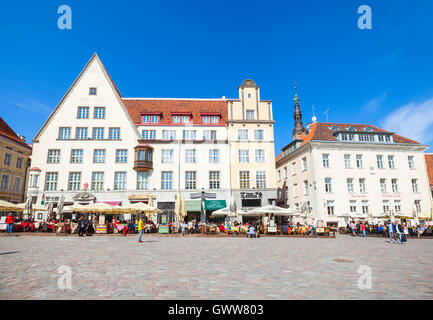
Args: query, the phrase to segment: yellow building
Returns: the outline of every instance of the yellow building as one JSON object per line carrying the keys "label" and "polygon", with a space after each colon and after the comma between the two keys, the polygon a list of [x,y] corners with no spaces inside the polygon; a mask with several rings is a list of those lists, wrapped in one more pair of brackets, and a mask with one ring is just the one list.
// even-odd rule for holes
{"label": "yellow building", "polygon": [[29,159],[31,152],[31,147],[25,142],[25,138],[17,135],[0,116],[0,200],[5,200],[14,203],[19,203],[24,202],[24,197],[26,185],[26,176],[29,163]]}
{"label": "yellow building", "polygon": [[245,80],[239,88],[239,99],[228,100],[228,137],[230,149],[230,164],[231,186],[232,197],[236,202],[237,208],[249,209],[263,206],[271,204],[275,201],[277,188],[275,167],[274,162],[275,157],[274,144],[274,133],[273,129],[274,123],[272,112],[272,101],[266,100],[260,100],[260,87],[256,85],[253,80]]}

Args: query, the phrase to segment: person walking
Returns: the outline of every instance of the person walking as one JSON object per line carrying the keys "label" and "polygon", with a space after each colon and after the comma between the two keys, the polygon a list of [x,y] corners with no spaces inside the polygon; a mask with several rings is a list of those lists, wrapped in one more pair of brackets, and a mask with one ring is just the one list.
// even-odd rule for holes
{"label": "person walking", "polygon": [[393,243],[394,241],[394,226],[392,222],[390,221],[392,220],[388,220],[388,232],[390,239],[390,243]]}
{"label": "person walking", "polygon": [[352,223],[350,225],[353,237],[354,236],[356,236],[356,226],[353,220]]}
{"label": "person walking", "polygon": [[395,221],[395,234],[398,235],[398,243],[401,244],[402,244],[402,228],[401,224],[397,221]]}
{"label": "person walking", "polygon": [[366,237],[366,229],[365,224],[363,221],[360,226],[361,232],[362,233],[362,237]]}
{"label": "person walking", "polygon": [[138,242],[140,243],[144,242],[140,239],[142,239],[142,236],[144,228],[144,223],[141,217],[140,216],[138,223],[138,234],[139,232]]}
{"label": "person walking", "polygon": [[81,237],[82,237],[86,229],[87,223],[86,225],[86,221],[85,221],[83,216],[81,216],[78,222],[78,236]]}
{"label": "person walking", "polygon": [[182,232],[182,236],[185,236],[185,233],[187,225],[185,222],[186,221],[182,221],[180,224],[180,225]]}
{"label": "person walking", "polygon": [[312,221],[311,230],[314,235],[314,236],[317,240],[318,237],[317,236],[317,230],[316,232],[317,226],[317,222],[314,217],[313,219],[312,217]]}
{"label": "person walking", "polygon": [[13,213],[9,213],[5,220],[5,221],[7,225],[7,233],[12,233],[13,231],[13,225],[15,221],[15,219],[13,215],[11,214]]}

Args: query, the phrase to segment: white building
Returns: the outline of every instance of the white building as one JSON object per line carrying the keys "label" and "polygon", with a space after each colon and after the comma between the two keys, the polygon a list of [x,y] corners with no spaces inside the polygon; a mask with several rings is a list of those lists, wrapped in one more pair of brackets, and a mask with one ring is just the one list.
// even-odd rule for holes
{"label": "white building", "polygon": [[[66,205],[96,201],[114,204],[128,204],[134,201],[152,201],[153,205],[165,211],[169,218],[173,213],[176,195],[179,191],[186,200],[189,218],[199,218],[202,196],[206,197],[203,208],[209,215],[212,211],[229,205],[231,193],[231,158],[229,154],[231,141],[228,135],[228,99],[183,99],[127,98],[122,97],[99,58],[95,53],[34,139],[32,163],[29,176],[28,192],[39,204],[43,196],[56,202],[63,193]],[[266,196],[275,198],[275,167],[266,173],[270,180],[266,189],[273,188],[274,193]],[[273,131],[268,134],[269,140],[266,147],[272,150],[268,157],[273,159]],[[268,115],[270,121],[273,115]]]}
{"label": "white building", "polygon": [[424,150],[429,147],[417,142],[371,125],[336,123],[321,123],[313,122],[304,129],[302,125],[302,116],[299,105],[299,97],[295,96],[295,126],[292,142],[282,149],[282,153],[276,158],[277,177],[279,189],[279,204],[296,208],[313,217],[331,224],[336,224],[342,220],[337,216],[359,216],[367,218],[369,214],[375,216],[390,214],[410,217],[415,210],[421,218],[430,216],[431,208],[431,196],[428,190],[428,182],[424,157]]}

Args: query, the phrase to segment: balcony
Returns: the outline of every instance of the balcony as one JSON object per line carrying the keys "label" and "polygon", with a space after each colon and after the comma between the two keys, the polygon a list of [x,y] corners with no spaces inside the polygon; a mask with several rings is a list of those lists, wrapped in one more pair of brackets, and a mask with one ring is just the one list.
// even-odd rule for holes
{"label": "balcony", "polygon": [[153,169],[153,149],[150,145],[146,144],[139,144],[141,145],[135,147],[135,153],[134,170],[137,171],[148,171]]}

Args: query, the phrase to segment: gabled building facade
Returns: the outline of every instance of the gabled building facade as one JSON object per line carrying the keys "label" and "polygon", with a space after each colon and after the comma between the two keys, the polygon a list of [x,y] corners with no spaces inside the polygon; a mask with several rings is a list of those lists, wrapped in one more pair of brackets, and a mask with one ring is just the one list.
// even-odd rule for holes
{"label": "gabled building facade", "polygon": [[17,135],[13,129],[0,117],[0,200],[3,200],[14,203],[20,203],[24,201],[24,192],[26,185],[26,176],[29,164],[29,158],[31,154],[31,147],[25,142],[25,138]]}
{"label": "gabled building facade", "polygon": [[[240,122],[236,123],[238,108],[243,100],[211,99],[126,98],[120,94],[96,53],[86,66],[34,139],[34,153],[27,192],[39,203],[44,195],[46,199],[53,198],[55,204],[63,194],[67,205],[79,202],[75,196],[86,188],[93,196],[95,201],[113,204],[127,204],[137,201],[150,202],[167,213],[169,218],[173,215],[176,195],[180,192],[186,201],[189,218],[199,219],[202,203],[207,214],[229,205],[233,190],[239,191],[237,179],[232,180],[231,144],[239,142],[230,131],[237,132],[234,126],[251,126],[251,135],[254,128],[266,125],[266,145],[267,159],[273,159],[273,127],[271,102],[260,103],[260,109],[254,102],[255,110],[267,115],[252,118],[247,121],[240,116]],[[275,169],[268,163],[259,165],[260,171],[266,171],[263,177],[264,181],[261,188],[265,202],[256,203],[251,207],[261,205],[276,195]],[[251,185],[246,191],[258,191]],[[253,145],[265,143],[261,140]],[[243,206],[239,199],[239,207]],[[260,99],[257,94],[254,99]]]}
{"label": "gabled building facade", "polygon": [[[423,151],[428,147],[410,139],[368,124],[333,123],[312,122],[303,132],[294,135],[292,142],[282,149],[281,153],[276,159],[279,204],[297,209],[309,216],[336,225],[343,220],[339,216],[358,216],[368,218],[369,214],[379,216],[392,213],[396,215],[411,216],[415,210],[422,217],[429,217],[431,210],[431,196],[428,192],[428,183]],[[299,126],[300,119],[296,116],[299,99],[296,95],[295,102],[295,127]]]}

